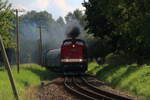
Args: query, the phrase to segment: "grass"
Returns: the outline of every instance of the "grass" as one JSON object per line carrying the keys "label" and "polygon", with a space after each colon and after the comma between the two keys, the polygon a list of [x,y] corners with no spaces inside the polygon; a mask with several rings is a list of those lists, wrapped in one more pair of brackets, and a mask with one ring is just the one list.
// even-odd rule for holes
{"label": "grass", "polygon": [[[34,96],[33,97],[32,92],[35,92],[37,88],[35,87],[38,87],[40,85],[41,81],[46,80],[51,80],[56,77],[55,73],[49,71],[45,69],[45,68],[35,64],[23,64],[25,65],[21,65],[20,69],[20,73],[18,74],[16,70],[16,68],[13,68],[12,70],[13,74],[16,84],[17,89],[19,93],[19,95],[21,99],[22,100],[29,100],[30,97],[30,100],[36,100]],[[0,71],[0,100],[14,100],[14,99],[11,87],[6,70],[3,69],[5,68],[1,68]],[[29,93],[26,92],[31,92],[31,94]]]}
{"label": "grass", "polygon": [[94,62],[89,64],[88,72],[96,75],[98,78],[114,88],[123,90],[128,91],[133,94],[138,96],[142,98],[145,98],[149,100],[150,96],[150,66],[147,65],[139,66],[137,64],[125,65],[108,65],[110,64],[99,65]]}

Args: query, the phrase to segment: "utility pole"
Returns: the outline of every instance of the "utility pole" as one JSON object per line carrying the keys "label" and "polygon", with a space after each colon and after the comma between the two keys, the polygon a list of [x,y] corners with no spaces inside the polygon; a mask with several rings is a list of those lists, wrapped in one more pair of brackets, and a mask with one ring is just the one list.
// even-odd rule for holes
{"label": "utility pole", "polygon": [[13,10],[16,14],[16,32],[17,36],[16,41],[17,46],[16,57],[17,70],[18,74],[20,70],[19,66],[20,68],[20,42],[19,29],[19,18],[18,13],[20,12],[24,12],[24,10],[20,10],[16,9],[14,10]]}
{"label": "utility pole", "polygon": [[40,57],[40,65],[44,64],[43,63],[43,51],[42,38],[42,28],[40,24],[39,28],[40,38],[39,45]]}
{"label": "utility pole", "polygon": [[20,39],[19,34],[19,20],[18,13],[18,9],[16,9],[16,26],[17,40],[17,57],[16,55],[17,59],[17,62],[16,60],[17,66],[17,71],[19,74],[20,68],[19,69],[20,66],[20,46],[19,37]]}
{"label": "utility pole", "polygon": [[[42,65],[43,65],[43,42],[42,29],[47,27],[43,27],[40,25],[38,26],[40,38],[39,41],[39,60],[40,60],[39,64]],[[47,31],[48,31],[48,30],[47,29]]]}
{"label": "utility pole", "polygon": [[16,100],[19,100],[19,96],[17,90],[13,77],[11,70],[9,61],[7,56],[3,42],[2,38],[1,37],[0,35],[0,48],[1,48],[4,61],[5,65],[8,75],[11,85],[13,91],[14,97],[15,95]]}

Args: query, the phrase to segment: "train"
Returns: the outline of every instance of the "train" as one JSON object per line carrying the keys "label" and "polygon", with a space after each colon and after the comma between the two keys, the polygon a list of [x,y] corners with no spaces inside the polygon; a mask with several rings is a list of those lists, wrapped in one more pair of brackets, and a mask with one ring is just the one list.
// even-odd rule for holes
{"label": "train", "polygon": [[87,69],[88,65],[87,52],[87,47],[84,41],[80,39],[65,39],[62,44],[60,49],[48,50],[44,55],[44,66],[46,66],[46,68],[55,69],[59,69],[64,72],[80,72],[84,73]]}
{"label": "train", "polygon": [[59,66],[61,66],[60,61],[60,49],[53,49],[51,50],[46,50],[48,51],[44,52],[43,57],[43,66],[44,66],[48,69],[58,70],[62,70],[62,67]]}

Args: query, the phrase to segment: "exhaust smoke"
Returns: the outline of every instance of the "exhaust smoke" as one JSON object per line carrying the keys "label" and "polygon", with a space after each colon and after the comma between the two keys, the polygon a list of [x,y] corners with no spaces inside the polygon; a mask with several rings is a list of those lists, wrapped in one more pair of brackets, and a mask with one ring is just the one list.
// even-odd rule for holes
{"label": "exhaust smoke", "polygon": [[73,39],[77,38],[80,34],[80,29],[77,27],[73,27],[69,33],[67,33],[67,37],[69,38],[73,38]]}

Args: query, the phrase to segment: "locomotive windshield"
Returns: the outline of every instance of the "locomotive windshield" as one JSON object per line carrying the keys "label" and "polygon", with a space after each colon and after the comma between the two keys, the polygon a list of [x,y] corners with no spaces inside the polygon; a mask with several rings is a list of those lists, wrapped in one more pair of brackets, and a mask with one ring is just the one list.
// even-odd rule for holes
{"label": "locomotive windshield", "polygon": [[73,43],[70,41],[66,41],[62,44],[65,45],[69,45]]}
{"label": "locomotive windshield", "polygon": [[85,44],[81,41],[76,41],[76,44],[80,45],[84,45]]}
{"label": "locomotive windshield", "polygon": [[83,41],[79,40],[74,40],[76,41],[70,40],[66,40],[68,41],[64,41],[63,44],[64,45],[69,45],[74,44],[81,45],[85,45],[85,43]]}

